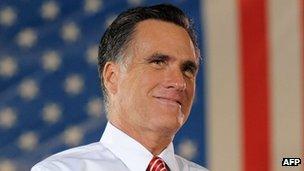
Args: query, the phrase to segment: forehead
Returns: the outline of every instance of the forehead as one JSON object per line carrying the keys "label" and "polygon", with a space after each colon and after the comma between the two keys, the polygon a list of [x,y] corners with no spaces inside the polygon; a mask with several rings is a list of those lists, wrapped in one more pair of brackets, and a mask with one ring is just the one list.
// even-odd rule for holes
{"label": "forehead", "polygon": [[173,23],[157,20],[152,19],[148,19],[138,23],[136,26],[132,41],[133,46],[132,47],[133,52],[138,53],[135,55],[148,55],[156,52],[165,54],[169,56],[177,57],[182,58],[187,58],[187,60],[193,60],[198,62],[198,58],[195,52],[195,48],[191,39],[189,35],[185,29]]}

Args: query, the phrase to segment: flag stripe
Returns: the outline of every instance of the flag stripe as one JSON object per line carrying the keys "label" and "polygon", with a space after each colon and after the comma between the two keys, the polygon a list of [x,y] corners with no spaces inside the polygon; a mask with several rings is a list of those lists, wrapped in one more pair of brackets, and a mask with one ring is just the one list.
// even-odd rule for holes
{"label": "flag stripe", "polygon": [[[302,100],[301,74],[302,70],[301,53],[300,40],[301,42],[300,23],[301,15],[300,11],[299,0],[291,0],[287,1],[283,0],[269,0],[269,16],[269,27],[270,53],[269,58],[270,70],[271,96],[270,96],[272,116],[272,152],[273,152],[272,165],[273,170],[278,171],[287,169],[281,166],[282,158],[285,157],[300,157],[302,152],[302,147],[303,141],[302,137],[303,133],[302,128],[303,123],[301,110]],[[300,166],[293,169],[300,171],[301,167]]]}
{"label": "flag stripe", "polygon": [[215,171],[227,170],[236,171],[241,171],[241,148],[240,105],[239,80],[239,66],[240,66],[238,58],[239,54],[238,41],[238,26],[237,7],[235,1],[231,0],[223,1],[206,0],[204,3],[205,17],[204,21],[206,22],[207,59],[208,97],[208,122],[209,134],[208,138],[209,142],[209,169]]}
{"label": "flag stripe", "polygon": [[269,163],[270,159],[269,148],[270,143],[269,132],[270,121],[269,118],[269,105],[268,60],[266,18],[266,1],[260,0],[240,0],[239,3],[240,13],[241,41],[241,51],[242,97],[243,127],[244,149],[244,163],[243,168],[247,171],[269,171]]}

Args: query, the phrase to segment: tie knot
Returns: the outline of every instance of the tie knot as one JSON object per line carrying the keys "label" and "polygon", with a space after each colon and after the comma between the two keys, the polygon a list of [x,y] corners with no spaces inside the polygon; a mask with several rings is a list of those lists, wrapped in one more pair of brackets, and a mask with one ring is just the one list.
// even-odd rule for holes
{"label": "tie knot", "polygon": [[169,169],[164,161],[165,160],[163,160],[159,157],[158,156],[154,156],[150,162],[147,169],[145,170],[148,171],[169,171]]}

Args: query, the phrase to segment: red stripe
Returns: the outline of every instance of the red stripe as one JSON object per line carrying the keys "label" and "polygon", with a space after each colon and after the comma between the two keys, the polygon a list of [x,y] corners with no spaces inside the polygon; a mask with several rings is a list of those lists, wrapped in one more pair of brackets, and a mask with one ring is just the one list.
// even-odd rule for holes
{"label": "red stripe", "polygon": [[146,170],[149,171],[150,171],[151,168],[153,163],[159,158],[156,156],[152,158]]}
{"label": "red stripe", "polygon": [[163,164],[160,160],[159,163],[158,161],[156,165],[155,163],[155,167],[151,170],[154,171],[158,171],[162,169],[163,168],[165,167],[161,165],[163,165]]}
{"label": "red stripe", "polygon": [[152,169],[152,171],[157,171],[158,166],[162,164],[162,163],[159,159],[155,164]]}
{"label": "red stripe", "polygon": [[146,170],[146,171],[150,171],[150,170],[154,171],[161,170],[163,168],[167,169],[165,168],[167,167],[166,165],[162,159],[160,157],[154,156],[151,160]]}
{"label": "red stripe", "polygon": [[248,171],[270,171],[270,122],[269,118],[270,116],[269,101],[268,58],[267,31],[266,18],[267,0],[239,0],[241,39],[241,59],[242,99],[243,133],[243,144],[244,142],[243,151],[244,157],[243,170]]}

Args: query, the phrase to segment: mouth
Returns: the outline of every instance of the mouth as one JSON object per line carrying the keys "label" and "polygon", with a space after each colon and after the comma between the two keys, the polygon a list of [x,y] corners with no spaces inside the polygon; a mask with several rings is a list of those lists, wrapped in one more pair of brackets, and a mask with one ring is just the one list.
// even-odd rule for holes
{"label": "mouth", "polygon": [[171,98],[161,97],[155,97],[158,101],[162,103],[167,105],[171,105],[178,106],[180,109],[182,105],[180,101],[180,100],[175,99]]}

